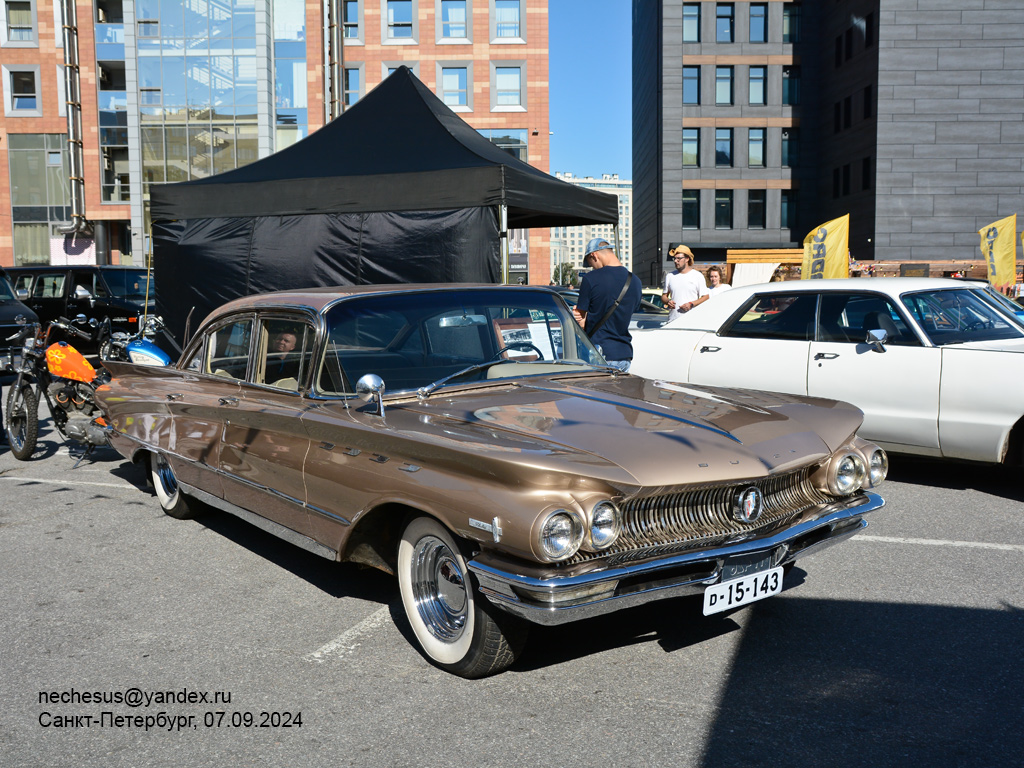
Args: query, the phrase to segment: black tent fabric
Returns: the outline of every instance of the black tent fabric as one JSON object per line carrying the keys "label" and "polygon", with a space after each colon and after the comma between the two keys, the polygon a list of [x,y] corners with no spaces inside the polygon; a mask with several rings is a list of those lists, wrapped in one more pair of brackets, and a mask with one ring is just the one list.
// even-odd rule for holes
{"label": "black tent fabric", "polygon": [[226,173],[177,184],[153,185],[150,191],[157,312],[163,316],[172,345],[184,345],[187,318],[192,332],[209,312],[228,300],[252,293],[314,286],[413,282],[501,282],[499,207],[505,206],[509,229],[617,222],[618,197],[559,181],[502,150],[453,113],[406,68],[402,67],[338,118],[305,139],[266,158]]}
{"label": "black tent fabric", "polygon": [[439,210],[506,204],[510,228],[554,227],[618,221],[617,197],[560,181],[503,151],[460,118],[403,66],[339,117],[301,141],[266,158],[237,169],[203,179],[169,185],[154,185],[151,190],[152,220],[299,214]]}

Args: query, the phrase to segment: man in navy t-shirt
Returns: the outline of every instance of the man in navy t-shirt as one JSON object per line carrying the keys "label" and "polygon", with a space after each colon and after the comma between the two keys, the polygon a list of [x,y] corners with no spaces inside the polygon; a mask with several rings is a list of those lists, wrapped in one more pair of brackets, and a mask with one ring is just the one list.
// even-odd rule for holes
{"label": "man in navy t-shirt", "polygon": [[[592,271],[582,276],[578,300],[574,313],[577,320],[593,343],[599,347],[609,364],[624,371],[628,371],[633,355],[629,325],[632,315],[640,305],[642,294],[642,282],[622,265],[607,241],[601,238],[595,238],[589,241],[585,251],[584,264],[592,267]],[[605,321],[601,322],[619,297],[628,279],[629,285],[614,311]]]}

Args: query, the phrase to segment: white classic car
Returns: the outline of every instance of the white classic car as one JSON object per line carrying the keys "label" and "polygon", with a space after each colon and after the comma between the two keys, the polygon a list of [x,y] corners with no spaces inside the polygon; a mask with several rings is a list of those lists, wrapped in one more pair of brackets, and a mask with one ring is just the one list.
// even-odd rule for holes
{"label": "white classic car", "polygon": [[696,384],[741,387],[846,400],[866,413],[861,434],[891,451],[987,462],[1021,464],[1024,455],[1024,324],[987,284],[940,278],[862,278],[784,282],[740,287],[721,294],[661,328],[633,332],[634,357],[630,372],[647,378]]}

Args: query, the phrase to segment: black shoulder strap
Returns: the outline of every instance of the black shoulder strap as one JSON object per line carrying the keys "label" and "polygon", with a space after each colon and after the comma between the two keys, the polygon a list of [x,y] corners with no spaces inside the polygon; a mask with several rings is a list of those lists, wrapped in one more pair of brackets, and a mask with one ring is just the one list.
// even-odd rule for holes
{"label": "black shoulder strap", "polygon": [[632,282],[633,277],[632,273],[627,270],[627,274],[625,282],[616,300],[610,308],[588,334],[591,337],[602,327],[615,311],[626,294]]}

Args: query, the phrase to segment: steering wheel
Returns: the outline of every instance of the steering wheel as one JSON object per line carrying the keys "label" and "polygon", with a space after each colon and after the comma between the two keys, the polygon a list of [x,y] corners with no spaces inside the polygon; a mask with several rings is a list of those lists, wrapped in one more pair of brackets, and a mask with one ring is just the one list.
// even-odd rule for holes
{"label": "steering wheel", "polygon": [[993,322],[986,320],[977,320],[966,325],[966,330],[974,330],[987,329],[993,327]]}
{"label": "steering wheel", "polygon": [[540,349],[530,342],[521,341],[519,342],[513,342],[497,351],[490,359],[495,360],[499,358],[504,353],[512,349],[520,349],[524,348],[534,351],[537,355],[539,360],[544,360],[543,352]]}

